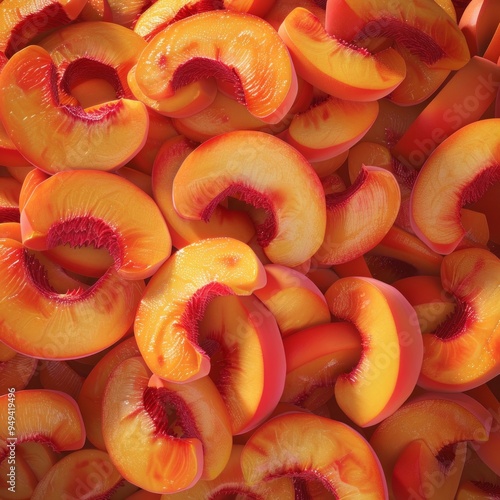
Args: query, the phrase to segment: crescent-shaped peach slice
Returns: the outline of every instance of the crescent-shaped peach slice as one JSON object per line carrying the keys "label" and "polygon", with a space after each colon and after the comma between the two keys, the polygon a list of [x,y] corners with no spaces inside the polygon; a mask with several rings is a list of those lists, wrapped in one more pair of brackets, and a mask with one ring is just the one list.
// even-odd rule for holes
{"label": "crescent-shaped peach slice", "polygon": [[29,357],[19,353],[16,353],[12,358],[6,361],[0,361],[0,394],[7,394],[8,390],[13,388],[18,391],[24,389],[34,374],[38,364],[38,360],[32,357]]}
{"label": "crescent-shaped peach slice", "polygon": [[326,221],[326,209],[322,186],[315,171],[300,153],[280,139],[262,132],[254,131],[235,131],[220,135],[203,143],[184,160],[175,177],[173,185],[174,207],[180,216],[193,220],[208,220],[218,204],[228,196],[237,196],[243,201],[263,211],[265,219],[256,226],[258,240],[268,258],[274,263],[293,267],[301,264],[313,255],[322,243]]}
{"label": "crescent-shaped peach slice", "polygon": [[257,16],[233,11],[217,10],[200,13],[180,20],[168,26],[152,39],[141,55],[137,65],[135,77],[139,88],[149,98],[159,100],[174,97],[176,92],[184,86],[197,80],[212,77],[232,84],[239,99],[253,115],[268,123],[277,123],[284,117],[293,104],[297,93],[297,80],[294,68],[286,47],[274,29],[266,22]]}
{"label": "crescent-shaped peach slice", "polygon": [[[500,117],[478,121],[459,129],[439,145],[429,157],[421,169],[412,190],[410,202],[410,222],[415,234],[434,251],[441,254],[450,254],[459,244],[465,235],[465,231],[460,222],[460,208],[479,199],[492,184],[500,182]],[[463,150],[469,151],[468,155],[461,154]]]}
{"label": "crescent-shaped peach slice", "polygon": [[[0,118],[7,133],[19,152],[31,163],[49,173],[76,169],[111,170],[121,167],[141,149],[146,139],[149,121],[147,109],[143,103],[129,99],[119,99],[85,109],[78,105],[61,103],[59,96],[56,67],[49,53],[41,47],[33,45],[21,50],[8,61],[0,75]],[[36,135],[31,132],[37,130]]]}
{"label": "crescent-shaped peach slice", "polygon": [[189,245],[174,253],[149,281],[137,312],[135,323],[135,335],[139,349],[151,371],[160,377],[173,382],[185,382],[203,377],[210,372],[210,359],[197,342],[197,328],[209,301],[216,296],[233,294],[240,295],[248,295],[265,284],[266,277],[264,267],[249,246],[233,238],[208,238]]}
{"label": "crescent-shaped peach slice", "polygon": [[90,246],[106,249],[113,258],[117,274],[126,279],[144,279],[152,275],[171,254],[171,238],[160,210],[151,198],[129,181],[117,175],[107,172],[79,170],[77,171],[59,172],[37,185],[25,204],[21,217],[21,228],[24,246],[34,250],[48,250],[57,246],[67,244],[72,247]]}

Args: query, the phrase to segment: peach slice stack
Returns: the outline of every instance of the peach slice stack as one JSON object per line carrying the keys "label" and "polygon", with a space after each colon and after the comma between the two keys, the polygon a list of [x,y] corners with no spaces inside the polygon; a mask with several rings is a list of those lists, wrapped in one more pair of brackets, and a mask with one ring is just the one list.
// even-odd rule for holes
{"label": "peach slice stack", "polygon": [[500,6],[495,0],[5,0],[0,1],[0,498],[24,500],[62,498],[156,500],[274,499],[467,500],[500,496],[500,92]]}

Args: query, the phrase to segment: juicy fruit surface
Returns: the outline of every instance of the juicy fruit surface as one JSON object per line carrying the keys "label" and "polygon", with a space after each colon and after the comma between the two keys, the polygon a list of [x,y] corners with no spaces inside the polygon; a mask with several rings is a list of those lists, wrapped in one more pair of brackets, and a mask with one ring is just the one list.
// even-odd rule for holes
{"label": "juicy fruit surface", "polygon": [[500,131],[500,8],[495,0],[0,0],[0,497],[20,500],[53,498],[138,499],[369,499],[380,500],[493,498],[500,490],[500,382],[500,216]]}

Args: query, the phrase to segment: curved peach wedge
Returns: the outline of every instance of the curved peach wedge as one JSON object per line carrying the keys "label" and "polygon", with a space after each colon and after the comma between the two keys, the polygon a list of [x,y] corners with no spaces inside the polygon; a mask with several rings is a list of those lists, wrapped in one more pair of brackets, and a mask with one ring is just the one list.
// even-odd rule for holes
{"label": "curved peach wedge", "polygon": [[120,176],[107,172],[79,170],[58,173],[45,180],[34,189],[23,209],[21,217],[21,228],[24,246],[34,250],[48,250],[57,246],[67,244],[73,247],[90,246],[107,249],[114,261],[114,267],[118,275],[126,279],[143,279],[152,275],[171,254],[171,239],[166,224],[160,211],[154,201],[135,185]]}
{"label": "curved peach wedge", "polygon": [[210,372],[210,359],[204,351],[197,343],[197,328],[209,301],[216,296],[233,294],[240,295],[248,295],[265,284],[266,277],[263,266],[248,245],[231,238],[208,238],[187,246],[173,254],[151,279],[148,284],[138,309],[135,322],[135,335],[139,349],[151,371],[160,377],[173,382],[185,382],[203,377]]}
{"label": "curved peach wedge", "polygon": [[6,394],[9,388],[13,388],[18,391],[25,388],[35,372],[38,362],[35,358],[26,356],[17,352],[11,359],[4,361],[0,361],[0,394]]}
{"label": "curved peach wedge", "polygon": [[394,49],[389,48],[372,55],[368,50],[329,35],[317,17],[305,8],[297,7],[285,18],[278,31],[290,51],[298,75],[322,91],[341,99],[360,101],[374,101],[387,95],[398,86],[405,76],[405,64],[403,59]]}
{"label": "curved peach wedge", "polygon": [[[234,86],[234,92],[240,102],[244,103],[253,115],[268,123],[277,123],[284,117],[294,102],[297,91],[297,77],[287,49],[275,30],[263,20],[253,15],[229,11],[216,10],[200,13],[180,20],[168,26],[151,40],[139,59],[135,76],[139,88],[148,97],[154,99],[168,99],[184,86],[197,80],[213,77]],[[224,30],[215,29],[224,24]]]}
{"label": "curved peach wedge", "polygon": [[352,322],[359,332],[363,349],[359,362],[351,371],[338,377],[335,386],[335,396],[339,406],[353,422],[362,427],[366,427],[380,422],[399,408],[410,395],[416,384],[421,369],[423,354],[422,338],[415,312],[403,295],[391,286],[372,278],[351,277],[338,279],[324,294],[334,317],[340,320]]}
{"label": "curved peach wedge", "polygon": [[141,357],[133,357],[122,362],[112,373],[105,391],[103,411],[103,434],[107,450],[113,463],[125,479],[142,488],[154,493],[172,493],[184,490],[194,485],[200,478],[213,479],[221,473],[229,459],[232,443],[229,417],[221,397],[212,381],[207,377],[184,384],[176,384],[163,381],[150,373]]}
{"label": "curved peach wedge", "polygon": [[282,476],[292,476],[293,478],[319,481],[331,497],[344,498],[387,498],[386,485],[378,458],[363,437],[350,427],[340,422],[308,413],[289,412],[273,418],[261,425],[251,436],[245,445],[241,454],[241,466],[246,482],[252,485]]}
{"label": "curved peach wedge", "polygon": [[[61,103],[59,96],[56,67],[49,53],[41,47],[33,45],[21,50],[8,61],[0,75],[0,86],[3,90],[0,96],[0,118],[8,135],[21,154],[31,163],[50,174],[63,170],[87,169],[100,170],[112,170],[121,167],[142,148],[146,138],[149,121],[148,113],[144,104],[130,99],[119,99],[85,109],[78,105]],[[36,128],[37,134],[29,133]]]}
{"label": "curved peach wedge", "polygon": [[326,210],[323,191],[319,178],[309,163],[295,149],[276,137],[257,131],[236,131],[220,135],[203,143],[185,159],[174,178],[173,189],[174,207],[180,216],[193,220],[208,220],[218,203],[229,196],[234,196],[265,212],[265,220],[256,226],[258,243],[262,246],[267,257],[274,263],[292,267],[302,264],[315,253],[323,240],[326,221]]}
{"label": "curved peach wedge", "polygon": [[[493,118],[478,121],[468,125],[455,132],[438,146],[429,157],[421,169],[412,190],[410,202],[411,209],[410,216],[411,225],[416,235],[437,253],[450,254],[459,244],[466,235],[460,221],[460,208],[479,199],[491,185],[500,181],[500,119]],[[463,150],[474,152],[460,159],[460,164],[456,167],[456,160]]]}
{"label": "curved peach wedge", "polygon": [[19,222],[19,198],[21,190],[21,184],[15,179],[6,177],[2,177],[0,180],[0,223],[9,222]]}

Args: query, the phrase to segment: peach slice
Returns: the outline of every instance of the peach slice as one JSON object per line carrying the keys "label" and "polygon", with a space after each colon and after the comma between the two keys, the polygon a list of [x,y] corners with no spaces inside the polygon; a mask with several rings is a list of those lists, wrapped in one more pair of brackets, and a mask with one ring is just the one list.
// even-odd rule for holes
{"label": "peach slice", "polygon": [[471,55],[483,55],[498,26],[500,19],[500,9],[498,3],[493,0],[471,0],[460,18],[459,26],[467,41]]}
{"label": "peach slice", "polygon": [[339,320],[352,322],[359,332],[363,348],[363,352],[358,364],[349,372],[338,377],[335,386],[335,396],[339,406],[353,422],[362,427],[377,424],[397,410],[411,394],[419,377],[423,356],[422,338],[415,311],[401,293],[389,285],[371,278],[352,277],[339,279],[327,291],[325,295],[332,315]]}
{"label": "peach slice", "polygon": [[298,75],[326,93],[345,100],[366,101],[374,101],[387,95],[399,85],[405,76],[405,64],[403,59],[392,47],[372,55],[366,50],[329,35],[317,17],[305,8],[297,7],[285,18],[278,31],[289,50]]}
{"label": "peach slice", "polygon": [[111,494],[120,484],[123,480],[105,451],[90,449],[83,449],[71,453],[56,463],[39,482],[32,495],[31,500],[44,500],[50,498],[101,498]]}
{"label": "peach slice", "polygon": [[365,0],[358,2],[351,0],[335,0],[327,2],[325,25],[328,34],[344,39],[348,42],[362,43],[375,38],[388,38],[402,45],[411,53],[431,68],[438,69],[457,70],[467,63],[470,57],[466,41],[456,22],[434,1],[416,1],[394,0],[389,6],[382,0]]}
{"label": "peach slice", "polygon": [[130,182],[121,177],[108,172],[78,170],[74,171],[57,173],[37,186],[24,206],[21,217],[21,227],[24,246],[34,250],[47,250],[66,243],[73,247],[82,246],[90,246],[106,249],[113,258],[116,271],[119,277],[135,280],[150,277],[171,254],[171,241],[167,226],[160,211],[152,199]]}
{"label": "peach slice", "polygon": [[256,427],[270,414],[280,400],[285,380],[286,366],[282,340],[276,321],[270,312],[254,297],[223,296],[214,298],[208,306],[199,326],[199,342],[210,357],[211,367],[210,375],[225,402],[230,418],[233,435],[242,434]]}
{"label": "peach slice", "polygon": [[4,0],[0,8],[0,50],[9,58],[30,43],[34,38],[55,28],[66,25],[76,19],[88,0],[51,0],[40,3],[36,0]]}
{"label": "peach slice", "polygon": [[[48,173],[85,168],[99,170],[112,170],[121,167],[143,147],[147,134],[149,118],[144,104],[130,99],[120,99],[85,109],[78,105],[64,104],[59,99],[56,67],[49,53],[40,46],[28,46],[11,58],[0,75],[0,86],[3,90],[0,96],[0,118],[11,140],[24,157],[30,162]],[[29,132],[34,129],[38,131],[36,135]]]}
{"label": "peach slice", "polygon": [[466,233],[463,239],[457,248],[474,246],[482,248],[487,248],[487,245],[490,239],[490,235],[487,216],[481,212],[468,209],[461,209],[461,222]]}
{"label": "peach slice", "polygon": [[274,264],[265,265],[267,281],[265,286],[254,291],[254,295],[264,304],[276,320],[283,338],[297,331],[320,324],[329,323],[331,318],[327,303],[322,293],[311,280],[301,273],[288,267]]}
{"label": "peach slice", "polygon": [[51,286],[38,259],[20,243],[9,239],[2,239],[0,243],[2,270],[0,274],[1,311],[2,323],[0,329],[0,340],[17,351],[26,355],[46,359],[70,359],[84,356],[103,349],[111,345],[122,337],[133,322],[136,308],[144,290],[144,281],[123,280],[112,269],[94,285],[87,289],[83,287],[63,293],[56,292]]}
{"label": "peach slice", "polygon": [[122,0],[107,0],[111,13],[111,20],[112,22],[126,27],[132,29],[137,19],[155,0],[135,0],[131,2],[126,2]]}
{"label": "peach slice", "polygon": [[264,18],[270,10],[274,4],[276,0],[224,0],[223,3],[225,9],[248,13],[256,16]]}
{"label": "peach slice", "polygon": [[87,0],[84,7],[81,12],[77,19],[79,21],[99,21],[112,22],[112,13],[109,5],[108,0]]}
{"label": "peach slice", "polygon": [[[420,171],[412,191],[410,203],[411,208],[410,221],[415,234],[434,251],[441,254],[450,254],[459,244],[466,233],[460,222],[460,210],[462,206],[478,200],[492,184],[500,181],[500,119],[485,119],[468,125],[455,132],[438,146],[430,156]],[[461,158],[459,169],[454,167],[456,159],[464,149],[475,153]],[[478,150],[478,140],[480,145]]]}
{"label": "peach slice", "polygon": [[[103,411],[103,434],[107,450],[115,466],[125,479],[142,488],[155,493],[172,493],[184,490],[192,486],[201,478],[210,480],[218,476],[228,462],[232,445],[230,422],[224,403],[213,382],[207,377],[184,384],[168,383],[151,374],[141,357],[135,357],[123,361],[112,373],[105,391]],[[130,448],[131,441],[135,445]]]}
{"label": "peach slice", "polygon": [[[395,221],[399,210],[401,197],[398,183],[393,174],[382,168],[365,165],[353,184],[346,190],[338,194],[326,194],[327,226],[324,241],[313,257],[318,263],[330,265],[341,264],[356,259],[380,243]],[[359,217],[359,213],[365,213],[364,217]]]}
{"label": "peach slice", "polygon": [[237,196],[243,201],[265,211],[267,216],[256,228],[258,240],[268,258],[274,263],[293,267],[303,263],[315,253],[323,240],[326,221],[326,209],[321,184],[313,168],[294,148],[274,136],[256,131],[236,131],[220,135],[203,143],[184,160],[174,179],[173,188],[174,208],[183,217],[192,220],[208,220],[219,202],[229,196]]}
{"label": "peach slice", "polygon": [[6,394],[9,388],[13,388],[18,391],[24,389],[34,374],[38,364],[38,360],[34,358],[25,356],[17,352],[10,360],[0,362],[0,394]]}
{"label": "peach slice", "polygon": [[350,277],[355,276],[372,278],[373,277],[369,267],[368,267],[365,256],[361,256],[341,264],[335,264],[331,267],[332,271],[336,273],[338,277]]}
{"label": "peach slice", "polygon": [[[395,497],[396,488],[405,486],[405,482],[418,487],[415,498],[421,498],[428,489],[433,491],[446,485],[449,473],[460,464],[461,459],[457,454],[465,450],[456,446],[465,441],[476,443],[487,441],[489,433],[491,418],[486,410],[472,398],[463,394],[441,394],[427,393],[408,402],[381,423],[375,430],[370,439],[370,443],[378,456],[383,467],[389,488],[389,493],[395,498],[410,498],[406,496]],[[419,475],[423,482],[418,485]],[[450,498],[437,495],[435,498]]]}
{"label": "peach slice", "polygon": [[307,328],[285,338],[283,342],[286,358],[286,378],[281,401],[292,403],[310,410],[315,411],[332,397],[334,384],[338,376],[353,369],[358,362],[362,352],[361,339],[357,330],[352,324],[345,322],[336,322]]}
{"label": "peach slice", "polygon": [[326,2],[311,0],[274,0],[273,6],[265,16],[264,19],[277,31],[282,23],[290,12],[297,7],[301,7],[306,9],[318,18],[322,25],[324,26],[325,16],[325,10]]}
{"label": "peach slice", "polygon": [[160,149],[155,160],[152,173],[152,186],[154,198],[164,216],[172,238],[173,246],[179,249],[187,245],[208,237],[220,237],[225,236],[248,242],[254,233],[255,229],[251,220],[246,214],[219,206],[215,208],[208,222],[182,219],[175,210],[172,195],[174,179],[183,161],[197,146],[184,137],[179,135],[166,141]]}
{"label": "peach slice", "polygon": [[19,197],[21,189],[21,184],[15,179],[6,177],[2,177],[0,180],[0,223],[7,222],[19,222],[20,213],[19,212]]}
{"label": "peach slice", "polygon": [[332,158],[326,160],[315,162],[311,162],[311,165],[321,179],[336,172],[346,161],[348,159],[349,151],[344,152]]}
{"label": "peach slice", "polygon": [[[180,20],[168,26],[150,42],[139,58],[135,76],[138,86],[147,97],[158,100],[171,98],[185,85],[204,78],[213,77],[233,85],[239,101],[246,105],[251,114],[268,123],[277,123],[284,117],[294,102],[297,92],[297,77],[287,49],[275,30],[265,21],[249,14],[230,11],[215,10],[201,13]],[[207,26],[224,25],[224,30],[206,30]],[[243,29],[245,34],[245,40],[241,39]]]}
{"label": "peach slice", "polygon": [[248,295],[265,284],[266,278],[264,268],[252,250],[246,244],[231,238],[209,238],[189,245],[174,253],[151,279],[148,284],[138,309],[135,322],[135,335],[139,349],[151,371],[160,377],[173,382],[185,382],[203,377],[210,372],[210,359],[197,342],[198,321],[202,318],[207,305],[212,298],[222,295]]}
{"label": "peach slice", "polygon": [[348,101],[330,96],[318,102],[313,102],[310,108],[306,111],[295,115],[288,128],[280,137],[293,146],[310,161],[319,161],[328,159],[341,154],[358,142],[373,124],[378,114],[378,105],[377,101],[369,102],[362,102]]}
{"label": "peach slice", "polygon": [[30,166],[31,164],[23,157],[14,144],[8,135],[6,131],[1,122],[0,123],[0,151],[1,165],[7,167],[12,167],[17,168]]}
{"label": "peach slice", "polygon": [[312,414],[296,412],[290,412],[277,416],[263,424],[254,432],[245,445],[241,454],[241,466],[246,482],[251,485],[263,482],[283,476],[291,476],[299,480],[304,479],[308,481],[318,480],[327,491],[330,497],[345,498],[387,498],[387,488],[379,461],[371,447],[360,434],[345,424]]}
{"label": "peach slice", "polygon": [[41,360],[38,369],[39,377],[42,387],[46,389],[56,390],[67,394],[76,400],[83,384],[84,378],[74,370],[64,361],[53,361]]}

